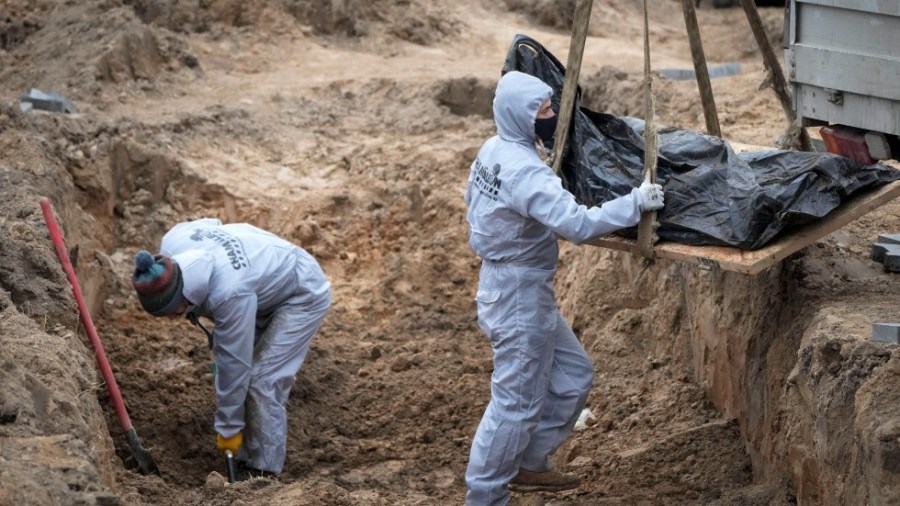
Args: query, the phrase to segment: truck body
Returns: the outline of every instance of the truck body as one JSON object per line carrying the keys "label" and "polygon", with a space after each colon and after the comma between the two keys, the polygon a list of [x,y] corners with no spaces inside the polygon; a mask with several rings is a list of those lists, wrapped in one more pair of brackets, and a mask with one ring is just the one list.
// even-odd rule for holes
{"label": "truck body", "polygon": [[[784,49],[786,74],[792,94],[794,110],[801,126],[826,126],[820,131],[828,150],[868,162],[889,158],[897,159],[900,154],[900,7],[900,0],[789,0],[785,5]],[[868,160],[859,149],[868,150]]]}

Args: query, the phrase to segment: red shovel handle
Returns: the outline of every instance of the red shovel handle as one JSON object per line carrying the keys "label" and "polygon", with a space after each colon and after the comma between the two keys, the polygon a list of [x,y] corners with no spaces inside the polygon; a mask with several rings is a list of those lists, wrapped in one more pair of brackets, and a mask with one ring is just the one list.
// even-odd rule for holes
{"label": "red shovel handle", "polygon": [[132,429],[132,425],[121,395],[120,391],[93,323],[87,306],[85,302],[74,270],[70,261],[67,249],[54,216],[53,207],[48,198],[44,197],[40,199],[40,204],[55,250],[70,283],[79,309],[81,321],[91,342],[98,364],[103,376],[122,427],[126,432]]}

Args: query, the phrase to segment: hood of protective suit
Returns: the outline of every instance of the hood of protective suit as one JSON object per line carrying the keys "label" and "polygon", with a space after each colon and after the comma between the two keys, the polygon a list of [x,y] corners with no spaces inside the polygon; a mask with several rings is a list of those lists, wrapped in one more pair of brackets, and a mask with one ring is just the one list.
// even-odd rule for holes
{"label": "hood of protective suit", "polygon": [[209,296],[210,280],[213,271],[214,261],[213,256],[208,253],[201,250],[190,250],[174,255],[172,258],[179,266],[181,270],[184,284],[183,289],[183,294],[191,304],[199,306],[203,304]]}
{"label": "hood of protective suit", "polygon": [[503,140],[530,145],[534,145],[536,138],[534,123],[538,112],[542,103],[551,97],[553,92],[550,86],[533,76],[517,71],[511,71],[504,75],[498,83],[493,104],[493,113],[499,137]]}

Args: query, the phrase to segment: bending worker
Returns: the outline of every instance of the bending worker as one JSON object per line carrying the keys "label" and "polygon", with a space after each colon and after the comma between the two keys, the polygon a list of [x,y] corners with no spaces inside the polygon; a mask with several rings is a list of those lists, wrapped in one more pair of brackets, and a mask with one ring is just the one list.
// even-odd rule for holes
{"label": "bending worker", "polygon": [[557,234],[576,244],[639,223],[641,212],[663,208],[663,192],[660,185],[645,183],[628,194],[591,209],[577,203],[573,195],[562,188],[560,178],[541,160],[535,146],[538,137],[548,144],[555,130],[556,117],[551,107],[552,88],[533,76],[513,71],[500,78],[492,105],[498,134],[484,143],[472,165],[465,196],[471,249],[483,259],[476,298],[479,328],[487,335],[493,349],[494,359],[490,401],[474,437],[466,474],[467,504],[481,506],[505,505],[510,499],[509,491],[557,491],[576,488],[580,478],[551,469],[550,458],[570,433],[587,399],[594,371],[588,355],[558,310],[552,285],[558,258]]}
{"label": "bending worker", "polygon": [[312,340],[330,307],[331,299],[330,284],[315,259],[303,249],[273,234],[247,224],[222,224],[218,219],[203,219],[177,224],[163,236],[160,255],[153,256],[144,250],[136,254],[132,282],[143,308],[152,315],[175,317],[186,315],[196,324],[198,315],[209,318],[216,326],[209,336],[217,368],[215,379],[216,401],[215,425],[217,447],[222,451],[231,450],[236,457],[241,475],[278,475],[283,469],[286,452],[287,430],[286,403],[297,373],[301,367]]}

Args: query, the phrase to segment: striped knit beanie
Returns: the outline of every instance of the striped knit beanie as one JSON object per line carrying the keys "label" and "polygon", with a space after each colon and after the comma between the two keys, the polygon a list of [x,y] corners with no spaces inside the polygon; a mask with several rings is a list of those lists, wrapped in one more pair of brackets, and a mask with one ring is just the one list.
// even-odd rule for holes
{"label": "striped knit beanie", "polygon": [[183,295],[183,280],[180,268],[171,258],[163,255],[152,256],[148,251],[139,251],[134,258],[135,268],[132,279],[132,284],[136,291],[142,307],[150,314],[156,316],[165,316],[171,314],[185,299]]}

